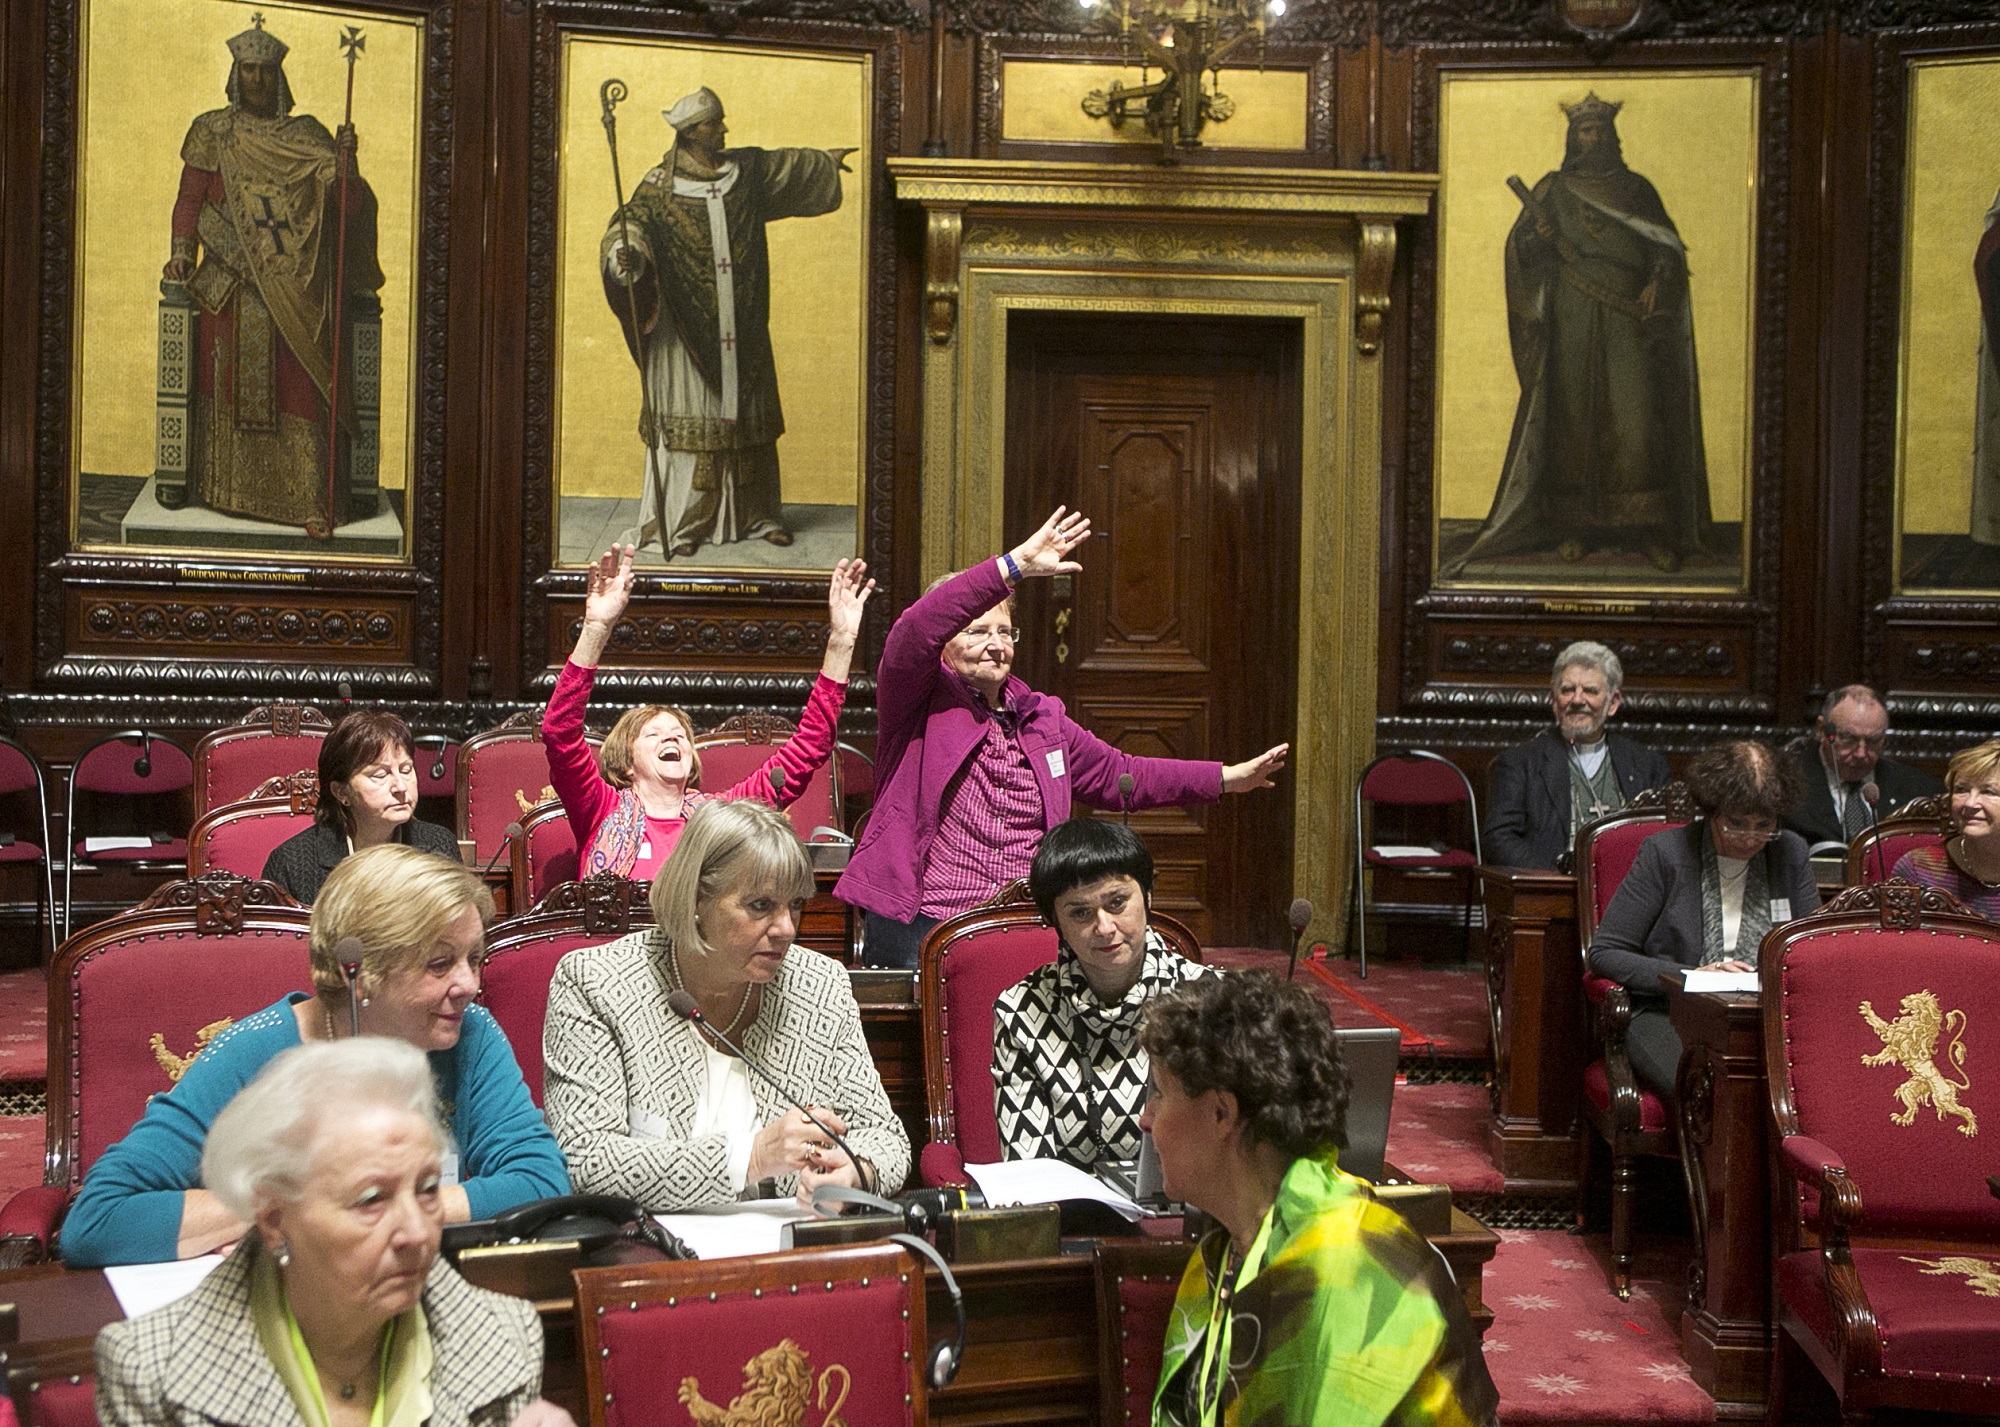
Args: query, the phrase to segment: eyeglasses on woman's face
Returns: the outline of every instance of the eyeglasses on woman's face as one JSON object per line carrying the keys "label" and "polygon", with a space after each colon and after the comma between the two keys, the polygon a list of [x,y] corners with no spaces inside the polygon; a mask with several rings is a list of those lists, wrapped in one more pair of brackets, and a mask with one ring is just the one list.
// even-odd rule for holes
{"label": "eyeglasses on woman's face", "polygon": [[1714,819],[1717,829],[1733,838],[1746,841],[1753,840],[1767,843],[1779,836],[1780,828],[1773,818],[1751,818],[1722,815]]}
{"label": "eyeglasses on woman's face", "polygon": [[994,639],[1011,646],[1018,643],[1023,631],[1019,627],[981,623],[971,626],[961,631],[959,637],[977,645],[983,645]]}

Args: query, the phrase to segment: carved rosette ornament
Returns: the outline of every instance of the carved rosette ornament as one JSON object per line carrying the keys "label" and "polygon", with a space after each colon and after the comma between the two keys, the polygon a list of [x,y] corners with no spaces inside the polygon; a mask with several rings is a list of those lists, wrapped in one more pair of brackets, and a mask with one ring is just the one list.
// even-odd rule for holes
{"label": "carved rosette ornament", "polygon": [[632,930],[635,910],[647,907],[651,883],[632,880],[614,872],[604,872],[582,880],[562,883],[553,888],[534,908],[534,912],[582,915],[584,932],[592,935],[621,936]]}
{"label": "carved rosette ornament", "polygon": [[144,911],[171,908],[194,908],[197,934],[205,935],[240,935],[248,907],[293,907],[300,905],[273,884],[224,871],[214,871],[195,878],[165,884],[139,903],[135,910]]}

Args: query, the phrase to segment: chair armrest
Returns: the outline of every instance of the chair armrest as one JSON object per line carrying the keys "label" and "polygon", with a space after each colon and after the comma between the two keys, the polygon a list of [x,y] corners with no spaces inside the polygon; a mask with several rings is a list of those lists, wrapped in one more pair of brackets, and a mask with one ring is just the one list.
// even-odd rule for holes
{"label": "chair armrest", "polygon": [[959,1149],[955,1145],[932,1141],[923,1147],[920,1157],[920,1175],[925,1186],[935,1188],[972,1188],[975,1184],[965,1170],[965,1162]]}
{"label": "chair armrest", "polygon": [[54,1237],[70,1203],[69,1189],[60,1186],[38,1185],[17,1192],[0,1209],[0,1266],[13,1267],[44,1262],[51,1258]]}
{"label": "chair armrest", "polygon": [[1847,1233],[1861,1222],[1863,1210],[1861,1192],[1851,1178],[1841,1156],[1823,1143],[1804,1135],[1788,1135],[1780,1140],[1780,1158],[1786,1169],[1800,1182],[1816,1192],[1823,1232],[1830,1244],[1836,1240],[1844,1247]]}
{"label": "chair armrest", "polygon": [[1603,1005],[1610,991],[1619,984],[1587,970],[1583,976],[1583,988],[1587,1001],[1593,1005]]}

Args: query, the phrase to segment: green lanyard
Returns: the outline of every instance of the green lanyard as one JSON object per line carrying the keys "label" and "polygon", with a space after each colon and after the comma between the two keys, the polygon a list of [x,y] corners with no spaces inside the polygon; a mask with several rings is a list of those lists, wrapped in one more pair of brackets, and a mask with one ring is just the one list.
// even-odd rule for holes
{"label": "green lanyard", "polygon": [[[304,1340],[298,1324],[287,1302],[286,1317],[292,1348],[319,1408],[321,1421],[330,1424],[331,1417],[310,1351]],[[390,1354],[396,1330],[396,1321],[392,1319],[384,1333],[378,1368],[378,1381],[369,1427],[384,1427]]]}
{"label": "green lanyard", "polygon": [[[1205,1338],[1203,1355],[1196,1383],[1200,1427],[1214,1427],[1219,1409],[1223,1383],[1229,1368],[1233,1318],[1230,1308],[1236,1294],[1244,1283],[1253,1278],[1261,1268],[1272,1227],[1275,1206],[1264,1216],[1257,1234],[1231,1282],[1218,1281]],[[1216,1376],[1212,1388],[1209,1382],[1213,1371]]]}

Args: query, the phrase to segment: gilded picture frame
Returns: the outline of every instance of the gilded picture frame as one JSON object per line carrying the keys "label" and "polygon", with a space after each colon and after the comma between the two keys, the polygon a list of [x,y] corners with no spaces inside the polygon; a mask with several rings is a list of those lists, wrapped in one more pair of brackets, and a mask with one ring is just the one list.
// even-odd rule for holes
{"label": "gilded picture frame", "polygon": [[1988,118],[2000,98],[2000,54],[1910,56],[1904,63],[1905,108],[1894,442],[1895,494],[1893,592],[1918,598],[2000,597],[2000,342],[1992,337],[2000,306],[2000,137]]}
{"label": "gilded picture frame", "polygon": [[[1613,596],[1740,596],[1750,588],[1757,432],[1763,66],[1747,63],[1625,70],[1501,68],[1441,70],[1436,108],[1440,184],[1430,548],[1433,589],[1572,592]],[[1600,159],[1579,158],[1579,132],[1592,123],[1612,136]]]}

